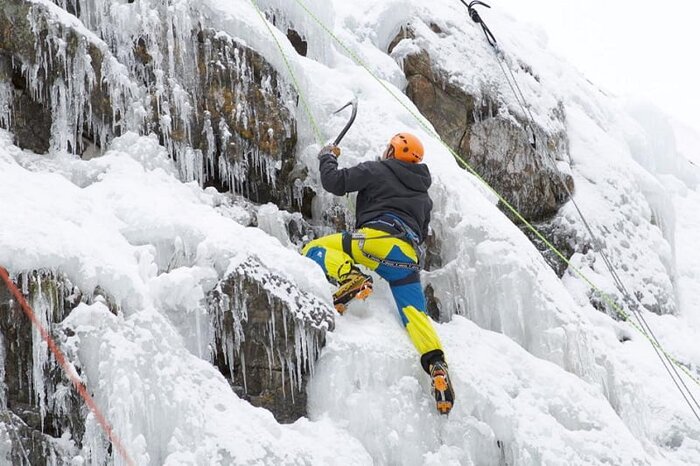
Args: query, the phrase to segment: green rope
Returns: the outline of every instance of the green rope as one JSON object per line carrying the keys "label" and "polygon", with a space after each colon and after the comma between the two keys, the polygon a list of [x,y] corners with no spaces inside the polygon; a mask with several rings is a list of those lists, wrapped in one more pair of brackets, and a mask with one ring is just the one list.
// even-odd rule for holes
{"label": "green rope", "polygon": [[618,316],[631,325],[674,364],[678,367],[700,387],[700,382],[686,367],[665,351],[661,345],[652,340],[646,331],[630,320],[630,316],[606,293],[601,290],[578,268],[571,263],[558,249],[513,206],[497,191],[467,162],[446,143],[440,137],[435,130],[426,123],[423,118],[406,105],[400,97],[396,95],[388,85],[380,78],[342,41],[300,0],[294,1],[340,46],[344,49],[357,65],[362,66],[409,114],[414,117],[421,127],[439,141],[467,171],[473,175],[491,191],[507,209],[531,231],[553,252],[565,263],[585,282],[589,285],[591,289],[598,293],[606,303],[617,312]]}
{"label": "green rope", "polygon": [[291,77],[293,85],[297,93],[310,123],[317,143],[321,145],[324,143],[324,139],[317,123],[311,111],[309,104],[305,98],[295,74],[286,54],[281,44],[274,33],[269,23],[263,14],[256,0],[250,0],[256,11],[260,17],[266,28],[272,37],[283,58],[286,67]]}

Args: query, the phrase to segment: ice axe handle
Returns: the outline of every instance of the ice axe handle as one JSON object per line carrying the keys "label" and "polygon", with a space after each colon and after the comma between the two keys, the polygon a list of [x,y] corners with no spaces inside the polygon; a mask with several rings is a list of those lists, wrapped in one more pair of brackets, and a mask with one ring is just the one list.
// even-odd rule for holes
{"label": "ice axe handle", "polygon": [[333,113],[336,114],[340,112],[349,106],[352,106],[352,113],[350,118],[348,122],[340,133],[334,141],[332,145],[338,146],[354,122],[357,114],[358,102],[356,98],[355,98],[349,102],[345,105]]}

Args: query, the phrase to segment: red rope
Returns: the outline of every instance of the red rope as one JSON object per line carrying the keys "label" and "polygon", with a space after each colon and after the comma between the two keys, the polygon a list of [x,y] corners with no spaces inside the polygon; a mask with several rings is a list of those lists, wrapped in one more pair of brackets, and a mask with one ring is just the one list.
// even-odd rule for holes
{"label": "red rope", "polygon": [[25,314],[40,333],[42,338],[47,344],[49,349],[70,380],[77,391],[88,407],[93,413],[102,428],[111,442],[122,457],[128,466],[136,466],[130,457],[120,440],[103,414],[76,374],[66,360],[65,357],[47,330],[41,325],[32,309],[20,291],[10,278],[6,269],[0,267],[0,276],[6,284],[9,290],[13,296],[20,305]]}

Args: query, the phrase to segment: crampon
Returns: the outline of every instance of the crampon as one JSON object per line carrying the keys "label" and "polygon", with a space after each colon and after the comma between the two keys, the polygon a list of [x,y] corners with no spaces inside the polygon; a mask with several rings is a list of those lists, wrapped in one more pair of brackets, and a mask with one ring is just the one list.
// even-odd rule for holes
{"label": "crampon", "polygon": [[448,415],[453,407],[455,398],[450,379],[448,374],[447,365],[445,362],[440,361],[430,366],[430,373],[436,402],[436,406],[439,413],[444,415]]}
{"label": "crampon", "polygon": [[335,309],[342,315],[345,311],[349,302],[353,299],[357,299],[364,300],[371,295],[373,288],[373,281],[371,277],[362,273],[358,269],[354,268],[341,279],[339,288],[333,295]]}

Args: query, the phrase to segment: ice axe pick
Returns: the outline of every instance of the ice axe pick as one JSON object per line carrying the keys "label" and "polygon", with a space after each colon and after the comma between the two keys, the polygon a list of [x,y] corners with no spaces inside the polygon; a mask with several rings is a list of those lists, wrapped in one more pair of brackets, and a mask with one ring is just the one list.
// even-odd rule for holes
{"label": "ice axe pick", "polygon": [[352,112],[351,116],[349,120],[343,129],[334,141],[332,145],[338,146],[345,135],[353,124],[355,120],[357,112],[358,104],[357,96],[342,107],[333,113],[335,115],[347,108],[347,107],[352,106]]}

